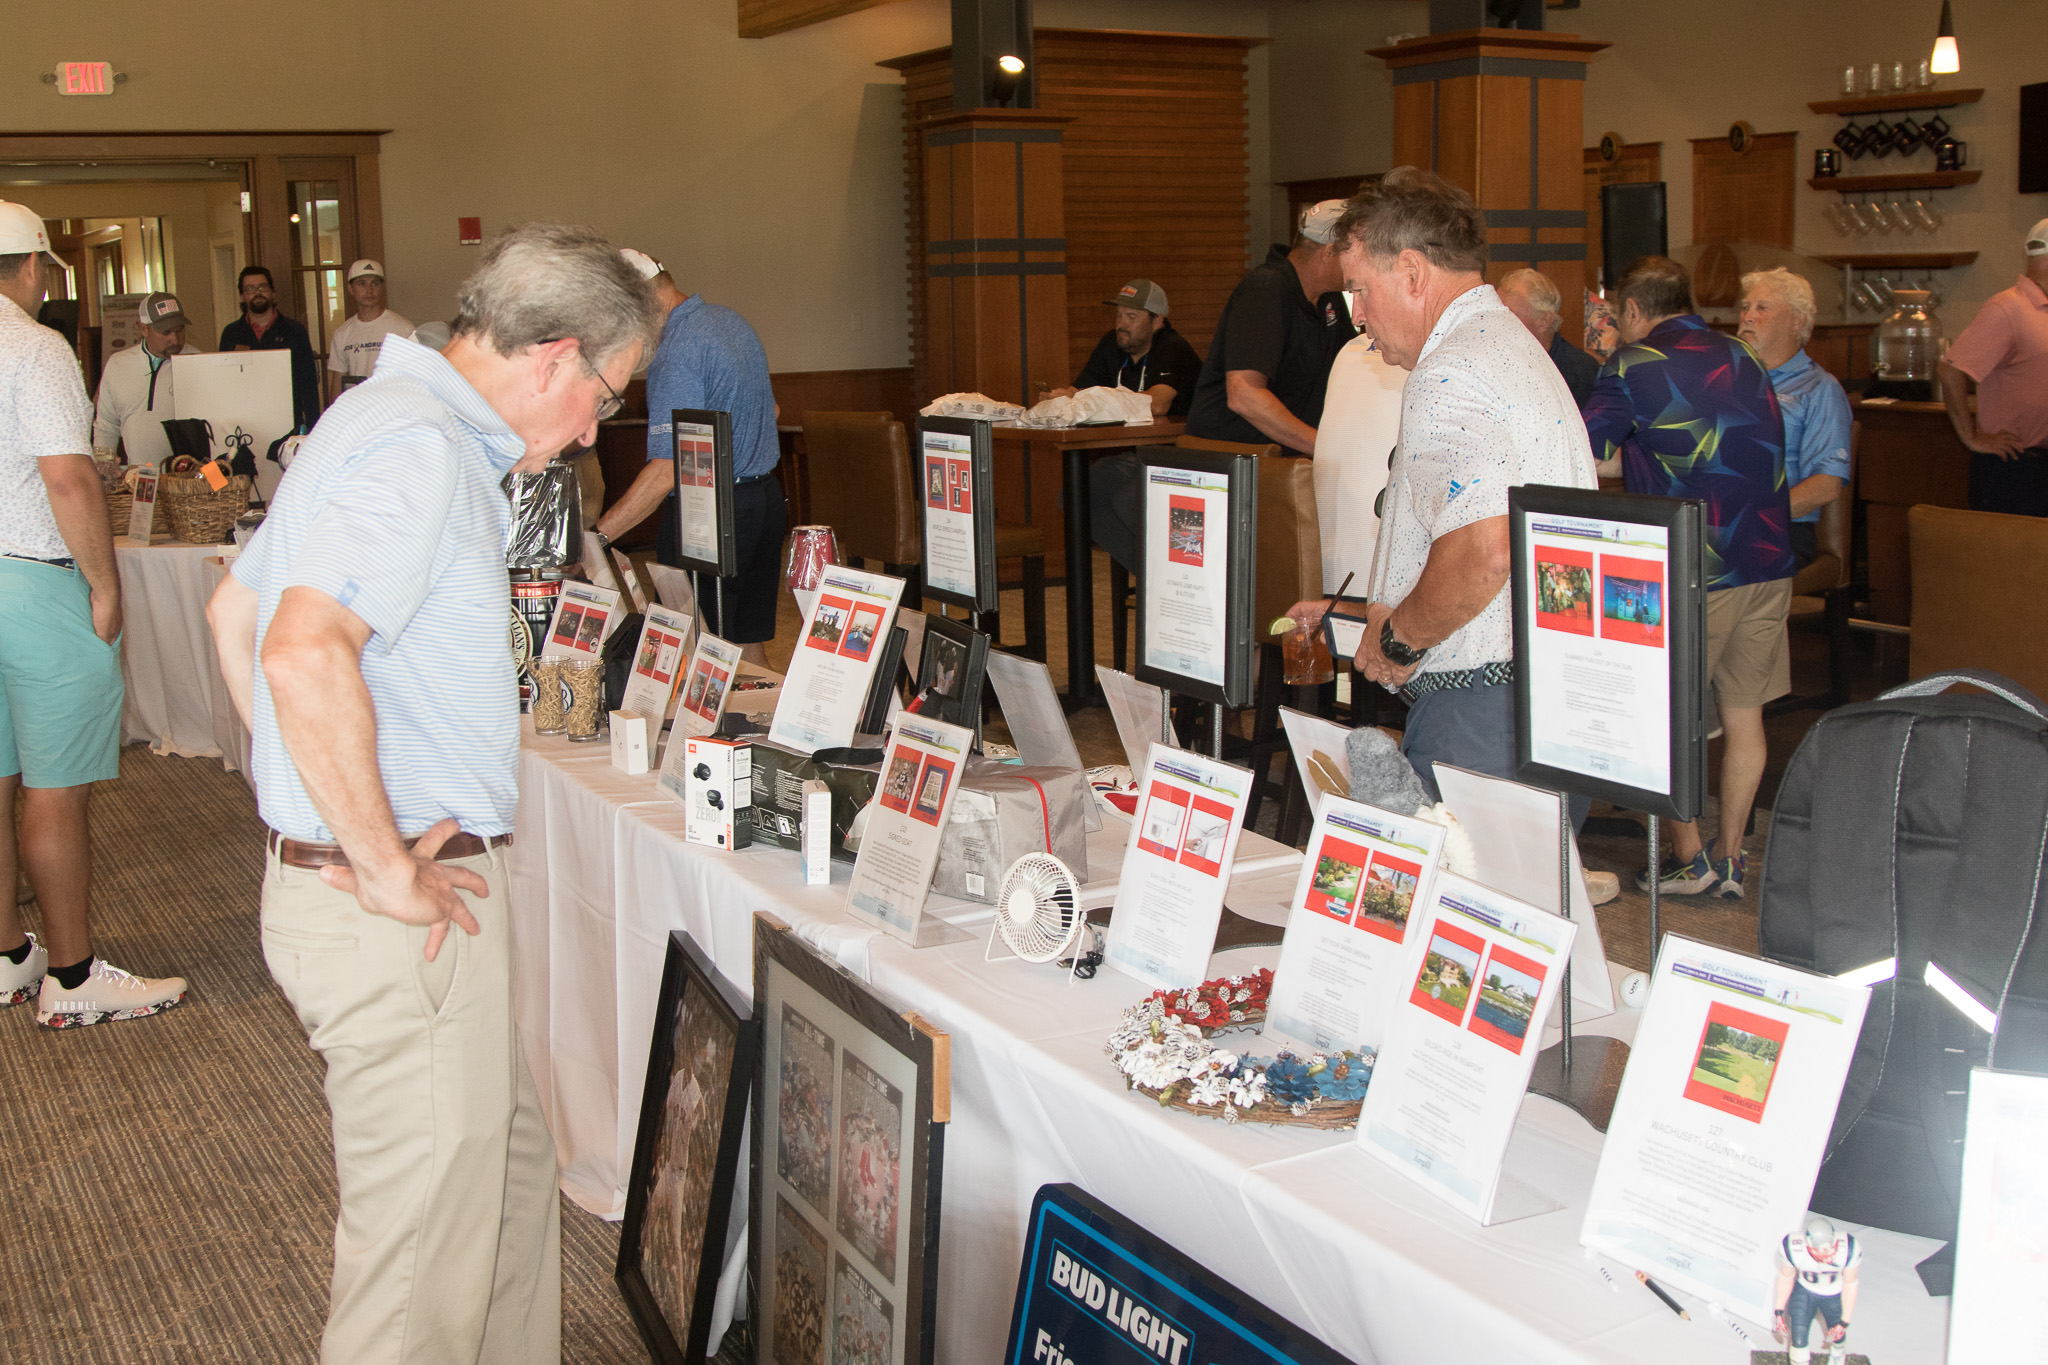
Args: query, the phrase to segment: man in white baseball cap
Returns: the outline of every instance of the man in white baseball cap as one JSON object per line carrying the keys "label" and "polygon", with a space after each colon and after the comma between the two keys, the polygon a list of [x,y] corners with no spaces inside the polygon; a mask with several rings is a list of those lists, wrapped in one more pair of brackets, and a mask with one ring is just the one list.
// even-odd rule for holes
{"label": "man in white baseball cap", "polygon": [[[2015,285],[1989,298],[1936,366],[1944,402],[1958,439],[1971,451],[1970,502],[1972,509],[2048,517],[2048,217],[2033,225],[2024,238],[2024,268]],[[1977,382],[1978,406],[1973,414],[1968,405],[1966,379]]]}
{"label": "man in white baseball cap", "polygon": [[[92,458],[90,409],[76,359],[62,335],[34,320],[51,267],[50,240],[40,216],[25,206],[0,200],[0,817],[0,887],[13,888],[19,866],[25,870],[40,907],[40,940],[25,933],[12,895],[0,895],[0,1007],[36,998],[38,1023],[66,1028],[153,1014],[185,998],[182,978],[141,979],[95,956],[89,926],[91,851],[88,806],[92,783],[118,779],[120,719],[124,692],[120,663],[122,604],[104,495]],[[11,817],[18,790],[24,798],[20,837]]]}
{"label": "man in white baseball cap", "polygon": [[200,353],[184,341],[189,321],[178,298],[169,292],[150,293],[140,307],[141,344],[113,352],[103,370],[95,408],[93,443],[95,455],[122,450],[128,464],[158,464],[172,453],[161,422],[176,414],[171,400],[173,371],[168,362],[171,356]]}
{"label": "man in white baseball cap", "polygon": [[345,286],[355,309],[353,315],[336,328],[330,340],[327,365],[330,402],[346,389],[369,377],[373,370],[384,338],[389,335],[412,335],[414,323],[386,308],[386,285],[382,263],[363,258],[352,263],[345,276]]}

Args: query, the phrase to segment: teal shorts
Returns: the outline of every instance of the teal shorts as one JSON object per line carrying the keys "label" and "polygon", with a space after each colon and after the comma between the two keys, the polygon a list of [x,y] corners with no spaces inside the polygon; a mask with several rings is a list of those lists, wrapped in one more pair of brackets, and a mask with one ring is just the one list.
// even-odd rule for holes
{"label": "teal shorts", "polygon": [[65,788],[118,777],[119,744],[124,688],[118,644],[106,645],[93,630],[89,587],[78,571],[0,556],[0,778],[19,774],[27,788]]}

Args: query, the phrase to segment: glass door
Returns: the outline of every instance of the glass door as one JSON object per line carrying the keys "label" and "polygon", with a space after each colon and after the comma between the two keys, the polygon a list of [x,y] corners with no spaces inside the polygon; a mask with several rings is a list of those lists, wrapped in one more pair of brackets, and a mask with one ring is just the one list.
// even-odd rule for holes
{"label": "glass door", "polygon": [[344,275],[358,248],[351,162],[347,158],[287,160],[279,166],[286,179],[291,281],[280,281],[283,305],[304,320],[323,374],[332,332],[348,316],[349,306],[343,283]]}

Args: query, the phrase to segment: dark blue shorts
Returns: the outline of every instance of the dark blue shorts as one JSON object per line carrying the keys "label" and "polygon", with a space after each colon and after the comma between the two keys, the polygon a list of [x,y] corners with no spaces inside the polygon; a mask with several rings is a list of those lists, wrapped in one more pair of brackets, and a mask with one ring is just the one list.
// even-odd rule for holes
{"label": "dark blue shorts", "polygon": [[[734,644],[765,643],[775,638],[777,606],[783,591],[782,547],[787,528],[787,507],[780,481],[772,471],[767,475],[736,482],[734,489],[734,518],[737,573],[723,582],[724,601],[732,624],[722,629],[714,580],[708,573],[694,575],[705,628]],[[669,565],[678,565],[678,501],[672,494],[663,504],[658,526],[657,561]]]}

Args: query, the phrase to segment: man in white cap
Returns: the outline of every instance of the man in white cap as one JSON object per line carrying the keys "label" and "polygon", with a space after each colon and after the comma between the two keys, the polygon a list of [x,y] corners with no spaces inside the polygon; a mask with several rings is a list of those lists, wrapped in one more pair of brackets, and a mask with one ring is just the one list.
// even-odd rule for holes
{"label": "man in white cap", "polygon": [[93,442],[95,454],[125,448],[126,464],[157,464],[172,453],[160,422],[176,414],[172,403],[172,370],[167,361],[174,355],[199,354],[198,348],[184,343],[188,320],[176,295],[165,292],[150,293],[140,307],[141,344],[114,352],[104,367],[95,408]]}
{"label": "man in white cap", "polygon": [[708,629],[742,648],[743,659],[765,665],[765,643],[775,638],[777,601],[781,591],[781,547],[787,520],[786,499],[774,472],[779,461],[776,409],[765,351],[754,329],[739,313],[680,290],[665,266],[643,253],[627,248],[621,254],[652,287],[665,320],[658,348],[647,367],[648,451],[644,469],[592,529],[602,547],[660,508],[657,557],[662,564],[678,565],[680,527],[676,510],[672,412],[681,408],[730,413],[734,461],[734,528],[738,572],[725,581],[722,611],[708,585],[698,598]]}
{"label": "man in white cap", "polygon": [[1299,455],[1313,455],[1329,372],[1337,351],[1358,334],[1342,298],[1343,278],[1332,239],[1346,200],[1327,200],[1304,212],[1292,249],[1272,248],[1266,261],[1251,270],[1237,286],[1219,318],[1187,418],[1189,436],[1246,443],[1274,442]]}
{"label": "man in white cap", "polygon": [[[1991,297],[1937,365],[1944,403],[1958,438],[1971,452],[1970,500],[1973,509],[2048,517],[2048,218],[2042,219],[2026,234],[2024,270],[2015,285]],[[1973,415],[1967,403],[1966,377],[1978,385],[1978,409]]]}
{"label": "man in white cap", "polygon": [[[40,216],[23,205],[0,201],[0,887],[12,888],[21,865],[39,901],[42,942],[24,932],[13,897],[0,895],[0,1006],[38,998],[37,1021],[52,1028],[67,1028],[157,1013],[185,998],[184,980],[139,978],[95,956],[89,930],[91,847],[87,812],[91,784],[119,777],[121,596],[104,496],[91,453],[90,410],[76,360],[61,334],[34,321],[44,293],[50,241]],[[18,789],[23,795],[20,835],[12,817]]]}
{"label": "man in white cap", "polygon": [[392,334],[411,335],[414,323],[386,308],[386,286],[383,267],[379,261],[364,259],[355,261],[349,268],[344,283],[354,307],[353,315],[336,328],[330,340],[327,366],[330,402],[348,388],[367,379],[373,371],[383,339]]}

